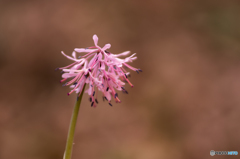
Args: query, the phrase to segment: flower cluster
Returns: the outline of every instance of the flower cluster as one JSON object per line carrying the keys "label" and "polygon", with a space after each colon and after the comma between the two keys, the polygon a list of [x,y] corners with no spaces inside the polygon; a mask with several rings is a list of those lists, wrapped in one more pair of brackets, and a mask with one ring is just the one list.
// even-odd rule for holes
{"label": "flower cluster", "polygon": [[[133,86],[129,79],[130,73],[123,68],[128,68],[139,73],[143,70],[132,67],[126,63],[131,62],[136,59],[135,55],[136,53],[132,54],[131,56],[124,59],[121,59],[117,57],[128,55],[131,51],[126,51],[122,53],[118,54],[113,54],[107,51],[111,46],[110,44],[107,44],[102,48],[98,46],[98,39],[97,35],[93,35],[93,39],[95,46],[84,48],[76,48],[72,53],[72,57],[69,56],[62,52],[63,55],[74,62],[66,67],[58,68],[58,69],[62,70],[62,78],[61,83],[69,79],[71,79],[62,86],[69,86],[73,89],[67,94],[69,95],[75,91],[78,93],[82,91],[84,84],[88,84],[89,88],[86,91],[90,97],[91,106],[95,107],[98,102],[97,98],[98,94],[98,91],[101,91],[103,95],[103,100],[107,100],[110,106],[112,106],[111,101],[111,97],[117,102],[121,102],[118,97],[116,90],[122,91],[124,93],[128,93],[123,86],[124,86],[126,81],[132,88]],[[85,55],[77,57],[76,53],[86,53]],[[95,92],[95,87],[97,88]]]}

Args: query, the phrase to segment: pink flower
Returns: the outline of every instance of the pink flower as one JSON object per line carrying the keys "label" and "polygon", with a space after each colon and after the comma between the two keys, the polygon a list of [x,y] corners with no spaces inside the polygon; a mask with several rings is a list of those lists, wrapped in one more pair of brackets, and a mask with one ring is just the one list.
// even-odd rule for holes
{"label": "pink flower", "polygon": [[[75,91],[77,93],[81,92],[85,83],[89,85],[89,87],[86,91],[90,97],[91,106],[95,107],[98,102],[97,98],[98,94],[98,91],[101,91],[103,95],[103,100],[106,99],[109,103],[110,106],[112,106],[111,101],[111,97],[117,102],[121,102],[118,97],[116,90],[123,91],[124,93],[128,93],[124,88],[125,83],[123,82],[128,82],[131,87],[133,87],[132,83],[127,79],[130,73],[125,70],[123,66],[137,72],[138,73],[143,71],[141,69],[137,69],[127,64],[129,62],[131,62],[136,59],[135,53],[125,59],[121,59],[117,57],[128,55],[131,51],[126,51],[122,53],[118,54],[113,54],[107,51],[111,46],[110,44],[107,44],[103,47],[98,46],[98,39],[97,35],[93,35],[93,40],[95,45],[87,48],[76,48],[72,53],[72,57],[67,55],[62,52],[63,55],[74,62],[68,66],[60,68],[58,68],[62,70],[62,77],[63,79],[59,82],[63,82],[69,79],[63,86],[69,86],[73,89],[67,94],[69,95]],[[85,55],[77,57],[76,53],[86,53]],[[96,91],[94,90],[96,86]]]}

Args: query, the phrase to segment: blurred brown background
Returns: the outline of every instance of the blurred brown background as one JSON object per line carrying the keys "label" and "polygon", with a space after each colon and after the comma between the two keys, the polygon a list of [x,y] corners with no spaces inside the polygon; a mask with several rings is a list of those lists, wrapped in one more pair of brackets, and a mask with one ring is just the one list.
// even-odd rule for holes
{"label": "blurred brown background", "polygon": [[[100,1],[92,0],[70,1],[57,0],[47,1],[14,0],[10,1],[0,0],[0,90],[0,159],[62,159],[71,115],[76,95],[66,96],[70,89],[59,84],[61,77],[60,72],[54,72],[55,68],[67,65],[71,62],[61,55],[60,51],[64,51],[70,55],[74,48],[93,46],[92,35],[98,34],[100,47],[109,42],[112,46],[111,52],[118,53],[128,50],[137,53],[138,59],[130,65],[143,69],[143,73],[139,74],[132,72],[131,82],[135,85],[134,89],[127,86],[130,95],[119,93],[122,104],[115,104],[111,108],[106,102],[102,102],[95,108],[91,108],[86,93],[83,97],[78,120],[72,159],[197,159],[210,158],[210,150],[236,151],[240,152],[240,114],[240,44],[240,0],[150,0],[146,1],[130,0],[121,0],[117,1],[105,0]],[[239,156],[214,156],[220,159],[227,158],[238,158]]]}

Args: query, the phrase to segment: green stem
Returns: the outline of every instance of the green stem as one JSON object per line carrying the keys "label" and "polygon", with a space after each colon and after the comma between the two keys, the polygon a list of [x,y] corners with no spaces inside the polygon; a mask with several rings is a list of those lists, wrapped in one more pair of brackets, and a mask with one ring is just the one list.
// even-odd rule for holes
{"label": "green stem", "polygon": [[68,135],[67,140],[66,147],[63,159],[71,159],[72,150],[73,144],[74,135],[77,119],[80,106],[80,105],[82,98],[85,87],[86,84],[85,84],[81,93],[79,97],[80,98],[77,98],[74,108],[73,113],[71,119]]}

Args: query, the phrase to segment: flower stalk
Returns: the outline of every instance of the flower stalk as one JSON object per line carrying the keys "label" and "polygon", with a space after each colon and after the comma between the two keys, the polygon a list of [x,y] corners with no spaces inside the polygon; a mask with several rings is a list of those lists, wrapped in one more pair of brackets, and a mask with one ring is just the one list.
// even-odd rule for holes
{"label": "flower stalk", "polygon": [[80,105],[84,91],[86,84],[84,84],[83,90],[80,95],[81,96],[78,96],[76,101],[72,115],[70,124],[69,129],[67,140],[66,147],[63,159],[71,159],[73,143],[75,128],[76,128],[76,124],[79,111]]}

